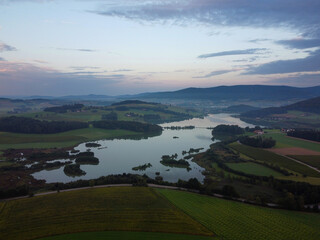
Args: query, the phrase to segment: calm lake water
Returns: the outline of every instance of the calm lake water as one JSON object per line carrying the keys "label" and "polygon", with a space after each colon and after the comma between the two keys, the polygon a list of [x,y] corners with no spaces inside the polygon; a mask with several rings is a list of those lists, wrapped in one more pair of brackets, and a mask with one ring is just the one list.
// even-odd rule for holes
{"label": "calm lake water", "polygon": [[[160,136],[152,137],[145,139],[138,140],[128,139],[102,140],[95,142],[102,145],[98,148],[90,148],[91,150],[100,161],[99,165],[81,165],[81,169],[85,171],[86,175],[79,177],[70,177],[65,175],[63,171],[63,167],[53,170],[45,170],[32,174],[37,179],[45,179],[48,183],[55,182],[67,182],[82,179],[91,179],[112,174],[133,173],[146,174],[153,179],[156,175],[158,171],[165,181],[175,182],[179,179],[186,180],[195,177],[200,181],[203,181],[204,177],[202,174],[203,169],[196,164],[189,160],[191,171],[184,168],[174,168],[165,166],[160,163],[161,157],[165,155],[179,154],[177,159],[183,158],[182,151],[189,151],[190,148],[204,148],[203,152],[213,143],[211,131],[205,127],[213,127],[222,124],[236,124],[242,127],[253,126],[233,117],[228,114],[215,114],[207,116],[203,119],[196,118],[184,121],[162,124],[163,127],[168,126],[184,126],[193,125],[197,128],[190,130],[164,130]],[[151,162],[152,166],[144,171],[133,171],[131,168]],[[89,150],[84,143],[74,148],[82,152]]]}

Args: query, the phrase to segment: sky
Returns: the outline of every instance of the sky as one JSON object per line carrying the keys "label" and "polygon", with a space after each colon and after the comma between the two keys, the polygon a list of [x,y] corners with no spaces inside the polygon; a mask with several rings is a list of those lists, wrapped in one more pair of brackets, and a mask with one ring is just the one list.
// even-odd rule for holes
{"label": "sky", "polygon": [[211,87],[223,85],[240,85],[249,84],[282,85],[305,87],[320,85],[320,0],[123,0],[0,0],[0,96],[28,96],[32,95],[49,96],[79,95],[90,94],[118,95],[160,91],[170,91],[190,87]]}

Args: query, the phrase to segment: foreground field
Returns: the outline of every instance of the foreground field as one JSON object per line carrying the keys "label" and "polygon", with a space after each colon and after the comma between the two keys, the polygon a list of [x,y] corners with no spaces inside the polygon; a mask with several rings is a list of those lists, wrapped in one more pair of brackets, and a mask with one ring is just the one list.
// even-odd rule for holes
{"label": "foreground field", "polygon": [[228,240],[274,240],[295,239],[304,240],[312,240],[320,239],[320,231],[319,227],[320,221],[320,214],[314,214],[272,209],[248,205],[240,203],[191,193],[161,189],[157,189],[160,193],[172,202],[178,207],[211,230],[221,239]]}
{"label": "foreground field", "polygon": [[126,240],[183,240],[206,240],[213,239],[212,237],[198,236],[193,235],[177,234],[162,233],[148,232],[136,232],[116,231],[108,231],[104,232],[93,232],[79,233],[63,235],[56,236],[38,239],[41,240],[86,240],[90,239],[99,240],[117,240],[121,239]]}
{"label": "foreground field", "polygon": [[53,235],[79,232],[98,231],[143,231],[190,234],[209,236],[213,236],[212,232],[191,218],[153,190],[151,188],[133,187],[119,187],[117,188],[106,188],[81,190],[17,200],[0,203],[0,239],[33,239]]}

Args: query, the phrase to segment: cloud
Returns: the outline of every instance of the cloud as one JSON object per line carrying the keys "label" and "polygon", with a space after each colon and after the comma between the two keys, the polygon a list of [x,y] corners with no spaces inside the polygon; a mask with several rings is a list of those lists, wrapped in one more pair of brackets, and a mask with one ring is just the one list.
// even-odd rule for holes
{"label": "cloud", "polygon": [[253,54],[258,54],[262,51],[268,50],[265,48],[253,48],[255,49],[238,50],[226,51],[213,53],[205,54],[198,56],[198,58],[205,58],[216,57],[232,55],[236,55]]}
{"label": "cloud", "polygon": [[131,69],[120,69],[112,71],[113,72],[130,72],[134,70]]}
{"label": "cloud", "polygon": [[109,75],[105,74],[97,74],[80,72],[82,73],[80,74],[76,72],[72,73],[63,72],[53,69],[45,67],[39,67],[29,63],[27,63],[0,61],[0,95],[32,95],[36,94],[47,95],[57,95],[80,94],[96,93],[101,94],[114,93],[118,89],[117,85],[122,83],[128,80],[127,76],[120,74],[113,74]]}
{"label": "cloud", "polygon": [[316,74],[295,74],[291,76],[273,79],[267,81],[268,84],[287,85],[303,87],[314,86],[319,86],[320,74],[318,73]]}
{"label": "cloud", "polygon": [[0,52],[11,51],[16,51],[17,49],[15,47],[8,45],[4,43],[1,43],[0,41]]}
{"label": "cloud", "polygon": [[98,50],[90,49],[79,49],[65,48],[55,48],[58,50],[69,51],[73,51],[88,52],[95,52]]}
{"label": "cloud", "polygon": [[208,78],[214,76],[225,74],[227,73],[237,71],[234,69],[230,69],[232,70],[222,70],[214,71],[208,74],[203,76],[198,76],[192,78]]}
{"label": "cloud", "polygon": [[0,61],[5,61],[5,59],[1,57],[0,56]]}
{"label": "cloud", "polygon": [[253,43],[258,43],[272,40],[270,39],[264,38],[260,38],[258,39],[254,39],[247,41]]}
{"label": "cloud", "polygon": [[292,49],[294,48],[299,49],[303,49],[316,47],[320,47],[320,39],[292,39],[290,40],[284,40],[276,41],[275,43],[286,46],[287,47]]}
{"label": "cloud", "polygon": [[170,0],[165,0],[161,1],[155,0],[142,0],[138,1],[120,1],[100,7],[95,13],[106,16],[115,16],[129,19],[164,23],[169,21],[174,24],[197,23],[202,23],[211,25],[226,26],[263,27],[289,27],[295,30],[299,30],[307,35],[318,35],[320,38],[320,1],[308,0],[261,0],[257,1],[251,0],[187,0],[182,1]]}
{"label": "cloud", "polygon": [[243,73],[246,75],[251,74],[263,74],[261,75],[272,74],[292,73],[297,72],[313,72],[320,71],[320,49],[311,53],[308,57],[304,58],[295,59],[289,60],[283,60],[275,61],[267,63],[257,66],[249,68],[248,72]]}

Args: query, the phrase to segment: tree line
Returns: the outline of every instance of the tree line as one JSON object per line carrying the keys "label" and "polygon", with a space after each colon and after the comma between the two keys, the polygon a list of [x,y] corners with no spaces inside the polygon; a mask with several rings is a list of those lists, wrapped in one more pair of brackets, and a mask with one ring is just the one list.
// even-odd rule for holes
{"label": "tree line", "polygon": [[154,124],[136,122],[132,121],[111,121],[104,120],[100,121],[96,121],[92,122],[92,125],[97,128],[108,129],[112,130],[119,129],[127,130],[137,132],[147,133],[162,132],[162,127],[159,126]]}
{"label": "tree line", "polygon": [[308,140],[320,142],[320,131],[316,130],[298,130],[296,129],[295,131],[291,131],[287,133],[288,136],[300,138],[306,139]]}
{"label": "tree line", "polygon": [[45,112],[50,112],[61,113],[65,113],[69,111],[72,111],[73,112],[81,110],[84,106],[83,104],[74,104],[72,105],[66,105],[54,107],[49,107],[44,109]]}
{"label": "tree line", "polygon": [[243,136],[239,138],[240,143],[254,147],[263,148],[271,148],[275,146],[276,142],[275,140],[270,137],[271,138],[264,138],[260,136],[256,137],[253,137]]}
{"label": "tree line", "polygon": [[19,133],[34,134],[47,134],[58,133],[78,129],[90,127],[88,123],[79,122],[63,121],[42,121],[30,118],[22,117],[10,116],[12,117],[5,117],[0,119],[0,131]]}

